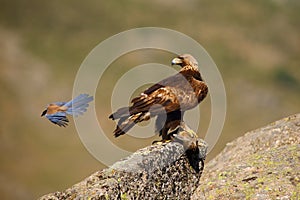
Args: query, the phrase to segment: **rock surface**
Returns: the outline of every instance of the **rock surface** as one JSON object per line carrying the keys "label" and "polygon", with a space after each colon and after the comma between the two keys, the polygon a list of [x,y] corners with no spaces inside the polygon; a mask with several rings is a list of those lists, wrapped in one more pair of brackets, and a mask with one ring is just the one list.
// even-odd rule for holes
{"label": "rock surface", "polygon": [[[177,142],[166,143],[153,145],[140,150],[123,160],[116,163],[109,168],[95,173],[81,182],[62,192],[57,192],[46,195],[39,199],[50,199],[54,200],[57,199],[167,199],[189,199],[195,189],[198,185],[201,173],[203,167],[200,161],[200,173],[197,173],[194,168],[190,165],[189,161],[185,154],[185,150],[183,145]],[[199,140],[199,158],[203,160],[206,155],[207,146],[204,141]]]}
{"label": "rock surface", "polygon": [[255,200],[292,199],[296,200],[300,199],[300,113],[278,121],[259,129],[250,132],[228,144],[224,150],[215,158],[206,164],[200,181],[200,185],[193,195],[191,199],[195,200],[202,199],[248,199]]}
{"label": "rock surface", "polygon": [[[300,113],[278,121],[256,130],[250,132],[228,144],[222,152],[215,158],[206,164],[200,180],[201,168],[200,173],[196,173],[194,169],[189,165],[188,159],[184,154],[184,147],[178,143],[169,143],[147,147],[138,151],[123,161],[118,162],[110,168],[95,173],[81,182],[62,192],[57,192],[43,196],[39,199],[85,199],[88,197],[91,199],[190,199],[194,200],[203,199],[249,199],[258,200],[279,199],[283,200],[288,199],[300,200]],[[200,154],[204,159],[207,147],[204,142],[200,150]]]}

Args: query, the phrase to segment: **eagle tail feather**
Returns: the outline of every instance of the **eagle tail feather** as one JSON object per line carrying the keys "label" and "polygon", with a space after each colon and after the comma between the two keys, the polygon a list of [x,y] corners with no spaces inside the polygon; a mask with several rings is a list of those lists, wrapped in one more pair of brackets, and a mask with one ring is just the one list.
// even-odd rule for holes
{"label": "eagle tail feather", "polygon": [[141,121],[145,121],[150,119],[150,114],[149,112],[145,113],[142,112],[138,113],[129,117],[123,117],[119,119],[118,125],[114,131],[114,133],[113,131],[115,137],[119,137],[119,136],[124,134],[130,130],[135,124],[141,122]]}
{"label": "eagle tail feather", "polygon": [[113,120],[123,118],[130,116],[129,109],[128,107],[123,107],[119,109],[115,112],[110,115],[109,118]]}

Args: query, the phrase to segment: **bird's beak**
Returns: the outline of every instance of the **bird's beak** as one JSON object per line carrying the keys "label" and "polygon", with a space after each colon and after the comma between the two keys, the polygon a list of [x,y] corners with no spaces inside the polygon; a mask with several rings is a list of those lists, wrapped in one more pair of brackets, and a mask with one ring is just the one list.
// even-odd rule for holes
{"label": "bird's beak", "polygon": [[182,60],[179,58],[174,58],[171,63],[173,65],[181,65],[182,64]]}
{"label": "bird's beak", "polygon": [[47,109],[43,111],[41,115],[41,117],[45,115],[47,113]]}

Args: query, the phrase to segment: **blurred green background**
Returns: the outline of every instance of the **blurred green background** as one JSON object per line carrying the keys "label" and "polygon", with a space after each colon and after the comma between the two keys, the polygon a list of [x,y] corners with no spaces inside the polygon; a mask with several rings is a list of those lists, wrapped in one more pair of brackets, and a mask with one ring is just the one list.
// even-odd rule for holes
{"label": "blurred green background", "polygon": [[[132,0],[126,1],[85,1],[73,0],[59,1],[17,0],[13,1],[1,0],[0,15],[0,87],[1,91],[0,108],[0,171],[0,199],[33,199],[47,193],[67,188],[104,166],[91,156],[83,146],[77,134],[72,120],[68,128],[59,128],[39,116],[47,103],[62,100],[69,100],[72,94],[73,81],[80,64],[87,55],[98,43],[119,32],[138,27],[151,26],[170,28],[188,35],[198,41],[209,53],[219,68],[225,83],[228,103],[227,117],[222,135],[218,143],[207,159],[214,157],[230,141],[246,132],[283,117],[300,111],[300,25],[300,2],[295,0],[264,0],[198,1],[194,0],[180,1],[161,0],[145,1]],[[172,56],[164,52],[148,50],[141,53],[137,52],[125,56],[114,62],[110,69],[114,73],[108,73],[107,80],[102,80],[101,87],[113,88],[113,83],[124,72],[116,67],[134,66],[136,64],[156,61],[168,65]],[[111,110],[97,101],[107,95],[97,93],[96,103],[98,119],[112,132],[114,123],[106,119]],[[127,136],[115,142],[131,151],[151,143],[147,141],[143,144],[132,141]],[[209,101],[208,98],[201,106],[204,121],[210,118]]]}

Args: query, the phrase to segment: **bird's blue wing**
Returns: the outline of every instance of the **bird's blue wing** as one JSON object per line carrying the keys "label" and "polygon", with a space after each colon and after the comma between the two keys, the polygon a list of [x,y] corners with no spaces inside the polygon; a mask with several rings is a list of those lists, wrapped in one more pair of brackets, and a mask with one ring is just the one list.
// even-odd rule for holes
{"label": "bird's blue wing", "polygon": [[80,94],[80,95],[63,105],[67,107],[68,107],[66,113],[71,115],[76,116],[83,114],[85,111],[86,113],[87,108],[89,105],[90,104],[87,104],[93,100],[93,96],[89,96],[88,94]]}
{"label": "bird's blue wing", "polygon": [[53,123],[59,126],[67,127],[65,126],[67,126],[69,121],[66,116],[66,113],[62,112],[58,112],[54,114],[46,114],[46,117]]}

